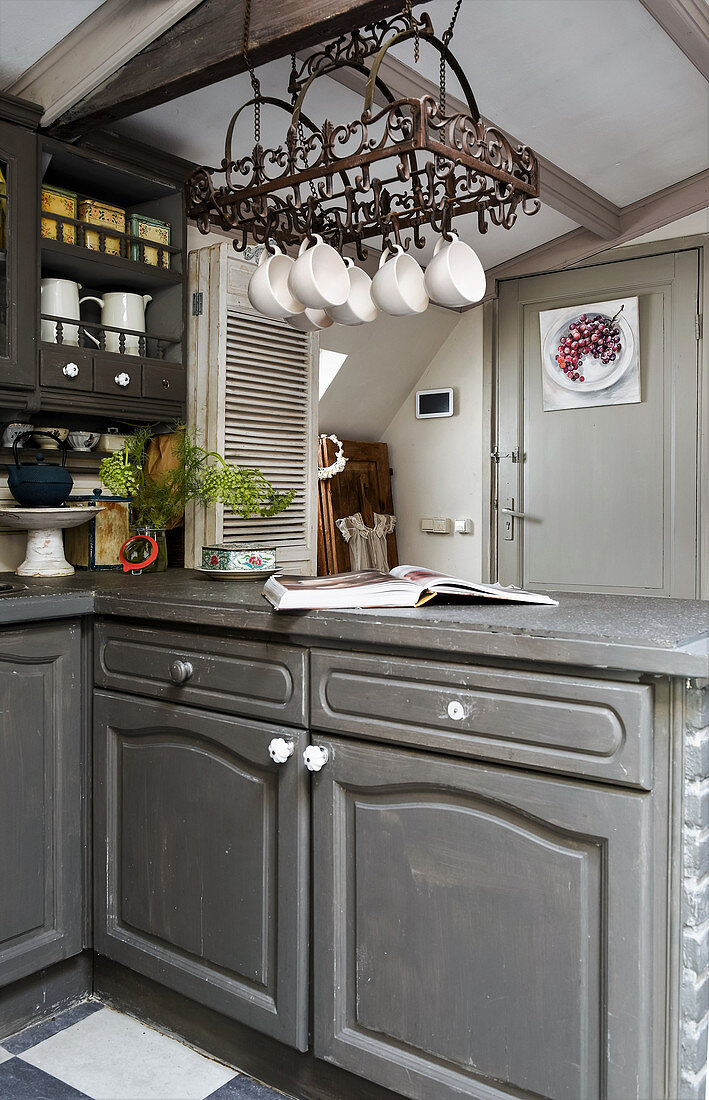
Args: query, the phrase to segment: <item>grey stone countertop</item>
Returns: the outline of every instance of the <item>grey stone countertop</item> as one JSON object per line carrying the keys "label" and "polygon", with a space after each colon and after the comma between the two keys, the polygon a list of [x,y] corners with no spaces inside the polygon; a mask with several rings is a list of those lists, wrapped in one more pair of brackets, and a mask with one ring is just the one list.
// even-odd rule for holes
{"label": "grey stone countertop", "polygon": [[632,596],[557,593],[559,607],[508,604],[431,602],[418,609],[370,609],[275,613],[261,595],[262,583],[254,578],[242,581],[212,581],[195,571],[175,569],[134,578],[117,572],[83,572],[67,578],[28,579],[0,573],[0,584],[21,585],[20,589],[0,596],[0,626],[87,614],[114,615],[142,622],[156,622],[180,628],[198,626],[222,631],[253,632],[295,644],[416,651],[441,659],[467,661],[477,658],[535,661],[709,679],[709,602]]}

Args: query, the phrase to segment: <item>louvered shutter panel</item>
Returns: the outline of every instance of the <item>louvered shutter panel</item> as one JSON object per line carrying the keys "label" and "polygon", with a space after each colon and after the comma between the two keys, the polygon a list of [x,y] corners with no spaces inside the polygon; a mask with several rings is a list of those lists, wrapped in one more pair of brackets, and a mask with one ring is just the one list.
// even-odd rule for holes
{"label": "louvered shutter panel", "polygon": [[309,540],[308,508],[311,452],[310,432],[311,378],[309,336],[292,329],[284,323],[251,313],[227,310],[224,458],[244,466],[258,467],[278,490],[296,488],[296,497],[287,510],[272,518],[241,519],[225,509],[223,520],[223,539],[280,547],[307,544]]}

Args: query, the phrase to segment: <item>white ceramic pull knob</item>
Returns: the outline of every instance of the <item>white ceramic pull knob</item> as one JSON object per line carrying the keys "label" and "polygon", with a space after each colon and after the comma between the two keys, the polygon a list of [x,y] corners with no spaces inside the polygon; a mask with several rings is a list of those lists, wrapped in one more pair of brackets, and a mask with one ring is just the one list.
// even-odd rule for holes
{"label": "white ceramic pull knob", "polygon": [[67,362],[62,369],[62,372],[66,377],[73,378],[77,376],[79,372],[79,368],[77,364],[73,362]]}
{"label": "white ceramic pull knob", "polygon": [[457,721],[461,720],[466,715],[462,704],[458,701],[452,701],[448,704],[447,711],[448,715],[452,720]]}
{"label": "white ceramic pull knob", "polygon": [[169,667],[169,675],[173,682],[178,685],[185,683],[193,674],[193,667],[189,661],[175,660]]}
{"label": "white ceramic pull knob", "polygon": [[312,772],[319,772],[327,762],[329,758],[329,751],[324,747],[310,745],[303,751],[303,758],[307,769]]}
{"label": "white ceramic pull knob", "polygon": [[278,764],[283,764],[294,754],[294,743],[283,738],[278,737],[272,739],[268,748],[269,754],[272,760]]}
{"label": "white ceramic pull knob", "polygon": [[115,376],[114,380],[116,384],[122,387],[127,386],[130,382],[130,376],[127,372],[122,372]]}

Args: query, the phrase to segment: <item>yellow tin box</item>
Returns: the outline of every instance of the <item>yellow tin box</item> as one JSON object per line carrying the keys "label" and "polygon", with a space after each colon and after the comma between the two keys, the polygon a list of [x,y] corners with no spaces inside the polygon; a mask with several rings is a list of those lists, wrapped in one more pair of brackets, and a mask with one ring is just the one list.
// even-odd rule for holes
{"label": "yellow tin box", "polygon": [[[75,219],[77,218],[77,194],[57,187],[43,185],[41,191],[41,210],[45,212]],[[76,244],[76,231],[75,226],[59,222],[54,217],[41,217],[41,236],[48,239],[61,240],[67,243]]]}
{"label": "yellow tin box", "polygon": [[[89,199],[79,201],[79,219],[89,224],[98,225],[105,229],[112,228],[124,233],[126,225],[126,209]],[[84,246],[92,250],[103,251],[108,254],[121,255],[121,238],[106,235],[102,249],[98,230],[86,230],[84,232]]]}
{"label": "yellow tin box", "polygon": [[[170,246],[170,223],[138,214],[131,214],[129,221],[129,231],[131,235],[139,238],[143,241],[153,241],[162,246]],[[150,247],[145,244],[143,250],[143,262],[153,266],[170,267],[170,253],[166,251],[159,251],[158,248]],[[140,243],[132,242],[131,247],[131,259],[140,260]]]}

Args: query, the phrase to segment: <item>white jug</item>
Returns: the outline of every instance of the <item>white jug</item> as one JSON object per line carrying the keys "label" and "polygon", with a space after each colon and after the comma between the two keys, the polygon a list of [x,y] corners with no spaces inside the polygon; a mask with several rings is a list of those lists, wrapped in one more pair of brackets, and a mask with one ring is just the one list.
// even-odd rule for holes
{"label": "white jug", "polygon": [[[58,278],[42,278],[41,283],[41,314],[80,320],[79,298],[80,284],[70,280]],[[41,341],[57,343],[57,322],[42,319],[41,324]],[[62,341],[63,345],[78,346],[78,326],[64,324],[62,328]]]}
{"label": "white jug", "polygon": [[[88,296],[81,299],[82,303],[86,301],[95,301],[102,307],[101,318],[102,325],[109,325],[119,329],[127,329],[145,333],[145,309],[152,298],[149,294],[141,295],[137,293],[116,291],[104,293],[103,298]],[[140,355],[139,335],[125,335],[124,354]],[[105,350],[112,352],[120,352],[120,333],[107,331],[105,335]],[[93,335],[86,333],[99,346],[99,340]]]}

